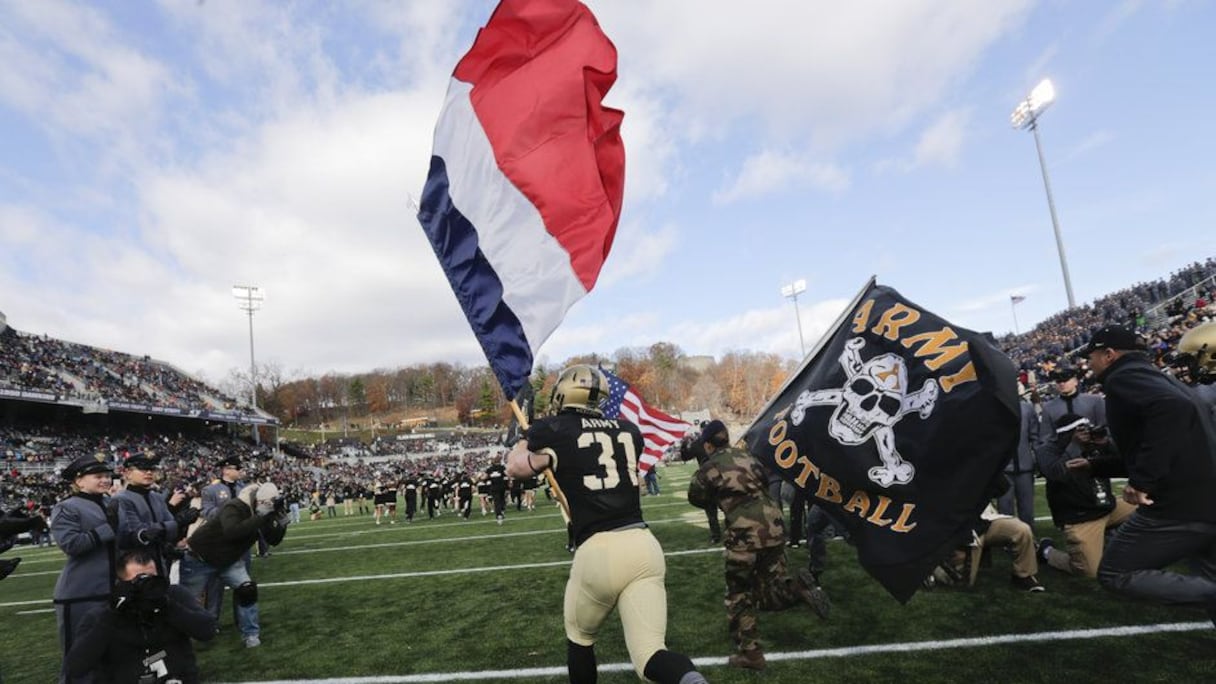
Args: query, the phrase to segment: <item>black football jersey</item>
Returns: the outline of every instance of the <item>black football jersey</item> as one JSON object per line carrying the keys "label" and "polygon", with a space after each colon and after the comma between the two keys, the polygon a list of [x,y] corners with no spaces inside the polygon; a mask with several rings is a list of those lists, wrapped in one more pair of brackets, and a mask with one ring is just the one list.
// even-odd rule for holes
{"label": "black football jersey", "polygon": [[486,473],[489,479],[490,490],[495,493],[505,491],[507,477],[505,471],[505,466],[499,463],[495,463],[487,468]]}
{"label": "black football jersey", "polygon": [[534,452],[550,451],[555,455],[553,469],[555,478],[569,505],[575,543],[580,544],[597,532],[643,522],[637,476],[637,460],[643,450],[643,442],[639,428],[627,421],[601,418],[569,411],[540,419],[527,432],[528,448]]}

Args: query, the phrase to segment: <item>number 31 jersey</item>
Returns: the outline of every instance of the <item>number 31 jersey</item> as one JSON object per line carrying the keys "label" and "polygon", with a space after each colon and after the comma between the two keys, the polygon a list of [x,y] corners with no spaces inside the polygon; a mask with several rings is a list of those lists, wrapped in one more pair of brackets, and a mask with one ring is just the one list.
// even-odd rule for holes
{"label": "number 31 jersey", "polygon": [[526,436],[529,451],[551,455],[554,475],[569,504],[575,544],[580,545],[593,534],[643,522],[637,476],[637,458],[644,448],[640,430],[628,421],[601,418],[573,411],[564,411],[556,415],[540,419],[531,426]]}

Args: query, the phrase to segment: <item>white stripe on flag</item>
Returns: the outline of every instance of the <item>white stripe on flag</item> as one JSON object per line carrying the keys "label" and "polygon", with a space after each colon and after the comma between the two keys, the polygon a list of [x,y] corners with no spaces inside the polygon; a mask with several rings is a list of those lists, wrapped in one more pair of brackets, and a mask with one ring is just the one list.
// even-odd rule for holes
{"label": "white stripe on flag", "polygon": [[479,248],[493,268],[503,286],[502,298],[519,320],[534,354],[562,320],[567,310],[587,293],[573,270],[569,254],[547,230],[539,211],[500,170],[489,140],[474,111],[470,99],[471,85],[453,78],[450,83],[444,109],[435,132],[433,154],[444,159],[449,182],[449,192],[453,205],[477,228]]}

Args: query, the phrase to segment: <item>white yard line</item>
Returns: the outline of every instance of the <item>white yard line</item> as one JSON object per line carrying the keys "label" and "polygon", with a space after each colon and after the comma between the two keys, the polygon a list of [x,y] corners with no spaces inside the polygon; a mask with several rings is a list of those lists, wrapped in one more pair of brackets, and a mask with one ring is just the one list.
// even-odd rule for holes
{"label": "white yard line", "polygon": [[[506,565],[397,573],[308,579],[273,582],[258,582],[259,588],[339,583],[374,580],[408,578],[447,575],[471,574],[509,570],[565,566],[570,564],[572,560],[562,560],[549,562]],[[713,553],[722,553],[721,547],[668,552],[663,555],[669,557]],[[45,604],[51,599],[0,603],[0,608]]]}
{"label": "white yard line", "polygon": [[[765,653],[766,661],[794,661],[849,657],[864,655],[959,649],[1011,644],[1126,637],[1146,634],[1197,631],[1212,629],[1211,622],[1185,622],[1018,634],[1005,634],[970,638],[866,645],[792,652]],[[519,679],[531,679],[543,677],[564,677],[568,673],[564,666],[537,668],[429,673],[366,677],[248,682],[244,684],[423,684],[454,681]],[[727,658],[720,656],[694,657],[694,663],[701,667],[717,667],[726,665]],[[598,665],[598,672],[627,672],[633,669],[631,663],[612,663]]]}

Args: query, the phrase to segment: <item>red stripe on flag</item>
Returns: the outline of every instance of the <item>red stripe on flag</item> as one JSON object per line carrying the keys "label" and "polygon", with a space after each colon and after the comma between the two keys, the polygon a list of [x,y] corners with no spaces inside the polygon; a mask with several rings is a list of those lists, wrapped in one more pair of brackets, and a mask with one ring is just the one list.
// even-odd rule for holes
{"label": "red stripe on flag", "polygon": [[649,406],[630,388],[626,393],[620,408],[620,416],[638,426],[642,434],[644,442],[644,452],[639,460],[639,470],[644,473],[653,467],[672,444],[679,441],[692,426],[688,423],[673,417]]}
{"label": "red stripe on flag", "polygon": [[625,153],[620,131],[623,112],[602,106],[603,98],[616,80],[617,52],[587,7],[573,0],[502,0],[470,51],[457,65],[453,77],[473,85],[470,100],[503,174],[538,208],[547,230],[570,255],[572,268],[586,290],[592,290],[613,242],[623,199]]}

